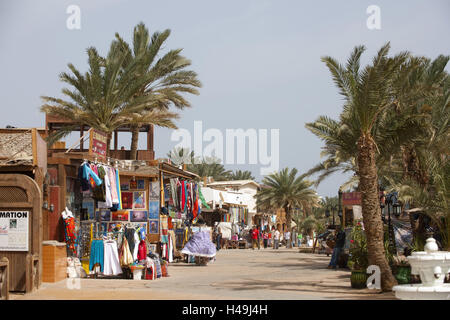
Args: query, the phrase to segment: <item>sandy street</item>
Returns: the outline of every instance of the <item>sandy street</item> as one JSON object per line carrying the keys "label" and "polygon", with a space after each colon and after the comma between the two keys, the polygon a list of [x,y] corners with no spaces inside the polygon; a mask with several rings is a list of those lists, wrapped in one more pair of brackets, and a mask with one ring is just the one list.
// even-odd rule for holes
{"label": "sandy street", "polygon": [[368,289],[358,290],[350,288],[350,270],[330,270],[326,268],[330,258],[325,255],[302,253],[298,253],[298,248],[292,249],[283,248],[278,250],[268,249],[255,250],[247,249],[222,250],[218,253],[216,261],[205,267],[182,263],[172,263],[169,268],[170,277],[149,281],[94,279],[81,279],[81,289],[69,289],[65,281],[54,283],[44,283],[38,291],[25,295],[12,295],[11,299],[60,299],[69,300],[116,299],[135,300],[158,299],[162,300],[171,299],[175,300],[182,299],[192,300],[201,299],[211,300],[248,299],[288,300],[305,299],[395,299],[393,292],[381,294]]}

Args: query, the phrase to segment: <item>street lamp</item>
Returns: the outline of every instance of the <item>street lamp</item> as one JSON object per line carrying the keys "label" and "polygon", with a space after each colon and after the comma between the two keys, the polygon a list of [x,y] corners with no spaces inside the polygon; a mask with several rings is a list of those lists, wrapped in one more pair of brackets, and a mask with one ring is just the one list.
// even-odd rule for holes
{"label": "street lamp", "polygon": [[385,201],[387,206],[388,212],[388,235],[389,243],[390,247],[392,244],[392,240],[391,233],[392,229],[391,224],[391,206],[393,209],[393,213],[396,217],[400,215],[401,205],[398,203],[397,198],[397,192],[392,192],[388,194],[387,193]]}
{"label": "street lamp", "polygon": [[381,197],[380,195],[380,202],[381,216],[383,223],[386,223],[385,214],[384,215],[385,202],[385,198],[384,193]]}
{"label": "street lamp", "polygon": [[341,225],[341,226],[343,225],[342,220],[342,214],[343,216],[342,207],[342,197],[343,193],[341,189],[342,188],[339,188],[338,193],[338,215],[340,219]]}

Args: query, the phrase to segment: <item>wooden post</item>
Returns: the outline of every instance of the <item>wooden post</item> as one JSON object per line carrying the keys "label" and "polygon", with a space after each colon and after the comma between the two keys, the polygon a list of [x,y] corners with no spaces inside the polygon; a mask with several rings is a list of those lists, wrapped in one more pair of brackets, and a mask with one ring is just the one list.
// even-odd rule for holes
{"label": "wooden post", "polygon": [[[61,212],[53,212],[53,214],[55,214],[60,215],[63,210],[65,210],[66,204],[66,178],[65,165],[63,164],[58,164],[58,183],[60,187],[59,208]],[[58,234],[58,241],[64,241],[63,237],[62,239],[62,233]]]}
{"label": "wooden post", "polygon": [[345,216],[346,208],[347,207],[343,206],[342,219],[341,223],[342,225],[342,229],[346,228],[345,227]]}
{"label": "wooden post", "polygon": [[118,131],[116,131],[118,130],[114,131],[114,150],[117,151],[118,149]]}
{"label": "wooden post", "polygon": [[147,134],[147,150],[152,151],[154,150],[154,129],[153,125],[149,125],[148,127]]}
{"label": "wooden post", "polygon": [[0,300],[9,300],[9,262],[8,258],[4,257],[0,260]]}
{"label": "wooden post", "polygon": [[84,139],[82,139],[84,134],[84,125],[81,125],[80,128],[80,152],[83,152],[84,150]]}

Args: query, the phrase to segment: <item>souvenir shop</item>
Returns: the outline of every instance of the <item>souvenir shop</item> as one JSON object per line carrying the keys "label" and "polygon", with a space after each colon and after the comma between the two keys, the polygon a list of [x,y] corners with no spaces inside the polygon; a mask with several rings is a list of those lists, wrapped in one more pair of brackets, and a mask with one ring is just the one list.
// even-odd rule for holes
{"label": "souvenir shop", "polygon": [[163,204],[160,217],[161,229],[161,248],[162,256],[167,258],[169,262],[181,258],[181,250],[194,232],[209,230],[212,240],[212,230],[208,227],[196,227],[198,219],[202,212],[201,205],[205,204],[198,181],[199,177],[196,175],[180,169],[167,163],[160,163],[160,181],[162,181],[162,188],[161,199]]}
{"label": "souvenir shop", "polygon": [[231,222],[241,224],[243,220],[245,225],[249,225],[249,216],[248,207],[243,205],[238,205],[230,204],[228,210],[228,212],[224,213],[222,217],[222,222]]}
{"label": "souvenir shop", "polygon": [[61,170],[54,171],[51,187],[59,188],[65,193],[59,194],[65,201],[58,201],[57,197],[49,199],[54,210],[56,205],[55,217],[60,210],[63,230],[62,235],[56,224],[49,223],[49,239],[65,242],[67,247],[67,256],[81,264],[79,276],[145,279],[154,279],[167,275],[169,256],[166,252],[161,252],[160,242],[167,239],[160,230],[163,226],[160,222],[160,209],[159,202],[161,191],[159,176],[158,162],[136,162],[131,165],[130,161],[114,161],[114,167],[109,160],[105,163],[95,160],[76,160],[72,154]]}
{"label": "souvenir shop", "polygon": [[276,229],[277,225],[277,215],[268,214],[264,213],[259,213],[253,216],[253,224],[260,228],[260,230],[264,231],[265,230],[271,230],[274,226]]}

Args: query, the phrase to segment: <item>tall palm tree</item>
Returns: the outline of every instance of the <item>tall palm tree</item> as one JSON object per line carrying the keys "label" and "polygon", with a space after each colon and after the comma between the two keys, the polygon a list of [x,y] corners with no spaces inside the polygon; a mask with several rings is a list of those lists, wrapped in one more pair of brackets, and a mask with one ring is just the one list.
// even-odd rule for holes
{"label": "tall palm tree", "polygon": [[[53,133],[47,139],[49,145],[71,133],[77,125],[86,125],[104,132],[108,135],[108,143],[107,150],[109,154],[112,133],[120,126],[128,125],[134,118],[136,114],[141,114],[155,104],[155,96],[136,96],[136,92],[147,82],[149,77],[145,75],[137,76],[142,61],[137,59],[130,63],[124,69],[124,62],[127,58],[117,42],[112,42],[106,58],[101,57],[95,48],[91,47],[87,49],[89,70],[84,75],[72,64],[67,64],[72,74],[64,72],[60,75],[60,80],[70,85],[73,89],[63,88],[62,93],[70,99],[68,100],[46,96],[42,96],[44,103],[41,107],[41,112],[73,121],[74,125],[68,125]],[[164,111],[155,110],[151,112],[152,117],[151,124],[174,127],[172,119],[177,118],[175,114]]]}
{"label": "tall palm tree", "polygon": [[237,170],[231,174],[230,177],[231,180],[253,180],[255,179],[252,175],[251,171],[245,170],[246,171]]}
{"label": "tall palm tree", "polygon": [[[345,67],[330,57],[323,58],[331,72],[334,80],[345,100],[344,109],[338,122],[323,116],[314,122],[306,124],[306,127],[325,142],[322,155],[327,156],[325,160],[309,171],[308,174],[321,173],[316,183],[320,182],[335,171],[356,172],[350,181],[358,187],[359,192],[364,186],[363,198],[365,218],[378,228],[370,228],[369,233],[371,245],[369,249],[372,261],[380,261],[384,255],[376,247],[382,248],[381,241],[380,221],[375,213],[378,208],[378,196],[375,190],[378,183],[389,185],[391,180],[397,181],[406,175],[413,176],[419,181],[426,181],[425,171],[420,169],[418,155],[426,144],[420,142],[427,136],[427,126],[423,110],[429,97],[435,96],[437,92],[442,92],[441,84],[445,79],[445,66],[449,57],[440,56],[432,62],[424,57],[415,58],[403,53],[393,58],[387,58],[389,43],[378,52],[371,65],[360,71],[359,60],[365,48],[356,46]],[[392,283],[389,270],[383,262],[382,271],[383,287],[388,291]]]}
{"label": "tall palm tree", "polygon": [[257,202],[257,206],[263,208],[270,208],[274,209],[283,208],[286,214],[286,224],[288,229],[291,230],[292,213],[295,208],[300,208],[305,209],[317,205],[319,199],[316,191],[311,188],[312,182],[305,180],[303,176],[297,176],[298,170],[295,168],[291,170],[285,168],[280,171],[264,177],[262,183],[263,185],[268,186],[258,191],[256,195]]}
{"label": "tall palm tree", "polygon": [[[154,32],[151,37],[143,22],[134,27],[133,44],[132,50],[129,45],[116,32],[116,40],[120,45],[127,58],[124,62],[124,68],[131,64],[136,60],[143,61],[139,65],[137,77],[141,77],[145,75],[147,81],[141,85],[134,95],[139,96],[152,96],[156,102],[151,106],[149,106],[147,111],[155,109],[166,111],[172,106],[181,109],[191,106],[190,102],[183,97],[182,93],[188,93],[198,95],[199,93],[196,88],[201,87],[201,83],[197,78],[197,74],[193,71],[185,69],[191,65],[191,61],[180,55],[182,49],[169,50],[168,52],[158,59],[158,56],[161,52],[162,47],[170,35],[170,30],[167,29],[162,32]],[[131,129],[132,133],[131,144],[131,159],[136,159],[138,146],[139,128],[143,125],[151,123],[147,121],[149,113],[139,121],[135,121],[131,122]]]}
{"label": "tall palm tree", "polygon": [[365,48],[361,46],[355,48],[347,63],[346,67],[341,66],[336,60],[330,57],[322,58],[332,74],[332,78],[344,99],[344,109],[342,119],[351,132],[357,136],[356,147],[356,158],[357,174],[359,178],[359,190],[361,194],[361,199],[363,218],[368,245],[368,257],[369,263],[380,267],[381,273],[381,283],[383,291],[389,291],[396,283],[385,255],[383,243],[384,235],[378,196],[379,190],[379,182],[377,170],[376,157],[379,149],[375,139],[378,127],[385,122],[394,104],[392,100],[393,86],[394,81],[398,75],[400,68],[408,59],[409,53],[403,52],[393,57],[387,57],[390,46],[388,42],[378,52],[371,64],[360,70],[359,59]]}

